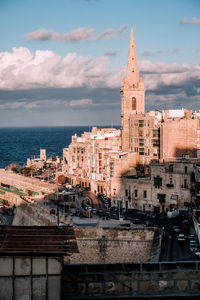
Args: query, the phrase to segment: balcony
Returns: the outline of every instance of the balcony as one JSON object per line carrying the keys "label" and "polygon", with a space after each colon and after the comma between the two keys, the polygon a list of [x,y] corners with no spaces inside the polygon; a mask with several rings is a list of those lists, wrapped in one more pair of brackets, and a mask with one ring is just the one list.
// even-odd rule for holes
{"label": "balcony", "polygon": [[171,188],[175,187],[174,186],[174,184],[166,184],[166,187]]}

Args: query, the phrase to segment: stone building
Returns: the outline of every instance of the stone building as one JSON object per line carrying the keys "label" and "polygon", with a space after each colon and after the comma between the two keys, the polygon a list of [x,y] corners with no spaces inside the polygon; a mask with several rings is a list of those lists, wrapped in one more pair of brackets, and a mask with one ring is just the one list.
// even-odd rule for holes
{"label": "stone building", "polygon": [[124,175],[121,180],[121,185],[120,192],[117,199],[112,198],[112,204],[115,205],[128,208],[133,208],[141,210],[160,212],[165,212],[168,210],[176,209],[190,206],[191,200],[191,180],[194,169],[194,164],[189,160],[183,159],[183,160],[160,163],[153,160],[148,168],[148,172],[142,174],[142,176],[132,175]]}
{"label": "stone building", "polygon": [[[129,177],[123,175],[131,172],[135,174],[138,165],[146,165],[151,164],[151,172],[154,172],[154,168],[150,161],[155,160],[161,163],[160,170],[166,175],[164,180],[168,180],[165,161],[178,160],[182,157],[195,158],[200,158],[200,114],[185,109],[169,110],[160,110],[150,111],[145,113],[145,91],[143,81],[139,74],[133,33],[133,29],[131,29],[127,69],[126,74],[121,87],[121,129],[117,130],[112,128],[99,129],[94,127],[91,132],[84,132],[81,137],[73,136],[72,141],[68,148],[63,149],[63,158],[64,156],[63,170],[73,185],[78,184],[85,187],[89,187],[93,192],[97,193],[102,192],[113,199],[113,205],[120,203],[127,207],[133,206],[132,201],[124,200],[124,193],[128,185],[128,191],[132,189]],[[149,205],[149,208],[159,206],[162,211],[162,208],[156,194],[154,199],[145,197],[139,206],[142,209]],[[146,186],[146,190],[150,189],[152,194],[153,185],[150,178],[137,179],[139,186]],[[166,198],[171,197],[171,193],[166,193]],[[181,205],[186,201],[179,202],[180,198],[177,203]],[[173,203],[167,200],[169,207]],[[125,190],[121,191],[124,186],[126,186]],[[167,204],[163,209],[166,209]],[[180,179],[182,175],[179,174]]]}

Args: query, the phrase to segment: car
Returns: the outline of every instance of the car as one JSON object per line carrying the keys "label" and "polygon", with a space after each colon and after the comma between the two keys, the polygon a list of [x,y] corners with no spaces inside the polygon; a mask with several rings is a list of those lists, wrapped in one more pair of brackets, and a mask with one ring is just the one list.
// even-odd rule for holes
{"label": "car", "polygon": [[146,215],[146,217],[154,219],[156,218],[156,215],[153,213],[152,212],[148,212]]}
{"label": "car", "polygon": [[177,238],[178,242],[185,242],[186,240],[186,238],[184,234],[179,234]]}
{"label": "car", "polygon": [[197,249],[197,244],[195,243],[190,243],[190,244],[189,248],[191,252],[196,252],[198,248]]}
{"label": "car", "polygon": [[173,231],[176,233],[180,233],[181,229],[177,226],[173,226]]}
{"label": "car", "polygon": [[139,219],[133,219],[130,221],[134,224],[142,224],[142,221]]}
{"label": "car", "polygon": [[149,227],[153,226],[152,223],[148,221],[144,221],[144,225],[147,227]]}
{"label": "car", "polygon": [[96,209],[92,209],[92,213],[95,214],[97,213],[97,210]]}
{"label": "car", "polygon": [[187,238],[189,242],[192,241],[196,241],[195,235],[192,234],[187,237]]}
{"label": "car", "polygon": [[200,259],[200,251],[196,251],[194,254],[195,258]]}
{"label": "car", "polygon": [[146,212],[144,211],[137,211],[137,214],[140,215],[145,216],[146,214]]}

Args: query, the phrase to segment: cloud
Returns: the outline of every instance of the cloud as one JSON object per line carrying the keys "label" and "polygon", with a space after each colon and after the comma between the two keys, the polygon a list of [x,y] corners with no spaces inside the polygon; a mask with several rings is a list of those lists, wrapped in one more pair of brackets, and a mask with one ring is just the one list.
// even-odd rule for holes
{"label": "cloud", "polygon": [[163,54],[175,54],[181,51],[180,50],[179,48],[174,48],[170,50],[165,50],[149,51],[145,51],[141,53],[143,56],[153,56]]}
{"label": "cloud", "polygon": [[72,100],[69,102],[69,106],[72,107],[82,107],[86,106],[87,108],[87,106],[92,104],[92,99],[80,99],[78,100]]}
{"label": "cloud", "polygon": [[199,19],[195,17],[194,17],[190,19],[183,18],[185,19],[180,20],[180,24],[185,25],[200,25],[200,19]]}
{"label": "cloud", "polygon": [[123,25],[118,29],[108,29],[104,31],[100,34],[96,34],[93,28],[87,27],[82,27],[74,29],[68,32],[63,34],[55,32],[55,31],[42,28],[36,31],[27,34],[24,36],[30,40],[37,40],[41,41],[54,40],[66,42],[73,42],[94,41],[106,39],[121,39],[123,36],[123,32],[127,29],[127,25]]}
{"label": "cloud", "polygon": [[108,51],[103,54],[106,56],[116,56],[117,55],[117,51],[115,50],[111,51]]}
{"label": "cloud", "polygon": [[[82,117],[80,115],[83,110],[88,111],[88,115],[83,117],[89,122],[89,118],[99,118],[99,110],[103,121],[105,111],[109,121],[108,113],[115,111],[115,115],[120,119],[120,89],[125,73],[125,67],[122,68],[115,72],[109,71],[109,56],[105,56],[94,58],[87,56],[79,56],[75,53],[68,53],[63,59],[52,51],[45,51],[37,50],[34,54],[27,48],[20,47],[14,48],[12,52],[0,52],[0,108],[2,112],[0,116],[1,123],[3,122],[4,112],[13,112],[13,117],[15,117],[14,112],[20,114],[20,112],[33,112],[32,119],[35,114],[45,114],[48,120],[54,118],[54,113],[61,114],[67,118],[71,117],[76,111],[79,124]],[[196,109],[200,109],[200,65],[193,66],[185,64],[167,64],[163,62],[158,62],[154,63],[148,60],[143,60],[139,62],[140,76],[143,77],[146,91],[146,110],[150,109],[178,108],[182,107]]]}

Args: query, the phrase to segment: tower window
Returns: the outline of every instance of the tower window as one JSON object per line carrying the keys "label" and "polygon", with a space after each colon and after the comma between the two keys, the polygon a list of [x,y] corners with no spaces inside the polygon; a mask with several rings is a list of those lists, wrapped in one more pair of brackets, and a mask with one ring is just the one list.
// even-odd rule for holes
{"label": "tower window", "polygon": [[136,98],[134,96],[132,99],[132,110],[136,110]]}

